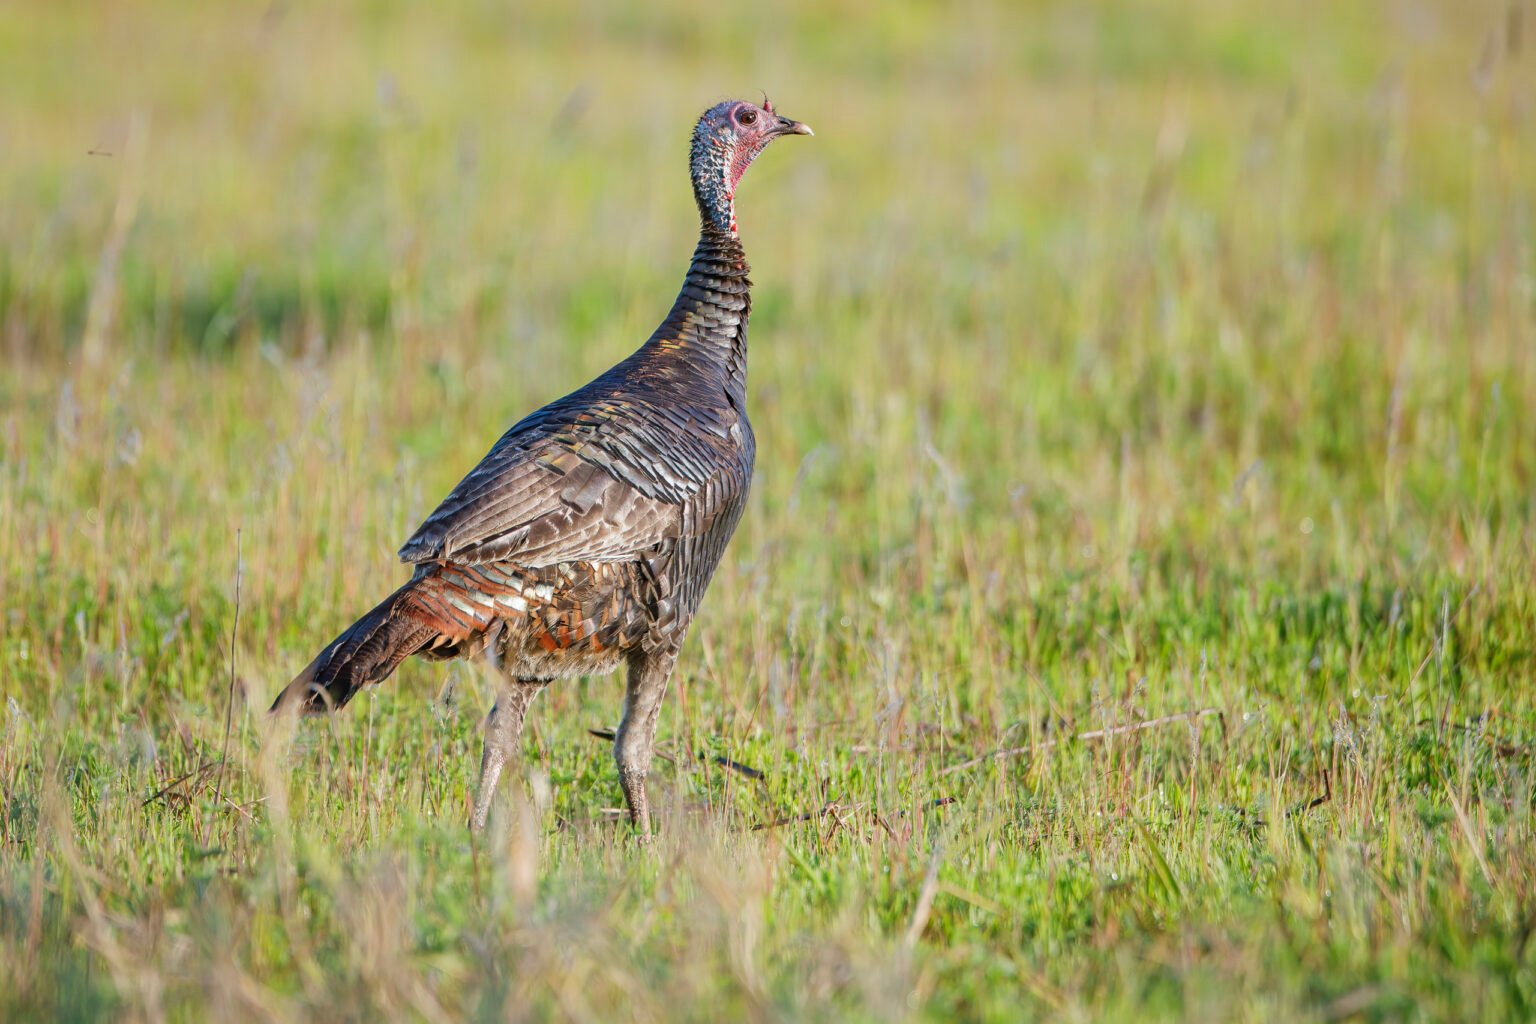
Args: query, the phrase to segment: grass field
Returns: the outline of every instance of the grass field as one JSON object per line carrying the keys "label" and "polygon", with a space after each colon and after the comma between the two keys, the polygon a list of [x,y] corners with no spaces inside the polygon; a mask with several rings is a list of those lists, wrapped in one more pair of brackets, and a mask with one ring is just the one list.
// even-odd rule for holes
{"label": "grass field", "polygon": [[[584,0],[539,12],[505,6],[88,4],[0,5],[0,806],[0,1019],[585,1019],[1499,1020],[1536,1017],[1536,7],[1515,3],[1183,3],[623,5]],[[691,636],[661,723],[661,838],[639,849],[610,812],[622,802],[608,748],[586,731],[615,725],[622,683],[600,678],[554,686],[531,715],[525,765],[481,842],[464,827],[492,681],[485,666],[412,664],[335,719],[269,734],[264,707],[315,651],[404,577],[393,550],[508,423],[628,354],[671,303],[696,234],[683,160],[692,119],[711,102],[761,89],[818,134],[770,149],[743,183],[739,217],[756,273],[750,406],[760,446],[752,504]]]}

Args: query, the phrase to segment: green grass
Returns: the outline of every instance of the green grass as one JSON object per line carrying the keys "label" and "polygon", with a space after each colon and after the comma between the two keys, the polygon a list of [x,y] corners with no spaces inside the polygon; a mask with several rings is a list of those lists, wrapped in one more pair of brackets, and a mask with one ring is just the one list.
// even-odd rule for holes
{"label": "green grass", "polygon": [[[0,19],[0,694],[0,1019],[1064,1019],[1530,1019],[1536,1012],[1536,193],[1531,5],[923,4],[689,8],[671,1],[634,10],[600,2],[533,12],[469,3],[444,16],[421,5],[9,5]],[[690,120],[708,103],[760,87],[819,134],[771,149],[744,183],[739,216],[757,280],[750,403],[761,450],[751,506],[690,639],[662,719],[662,837],[638,850],[608,812],[621,802],[607,747],[586,733],[615,723],[622,683],[610,677],[553,686],[531,714],[525,765],[482,843],[463,826],[492,682],[482,666],[412,664],[335,719],[269,735],[261,711],[313,652],[402,578],[392,551],[507,424],[630,352],[673,297],[695,234],[683,163]],[[227,769],[221,763],[232,631],[237,671]],[[717,766],[718,756],[760,769],[761,782]]]}

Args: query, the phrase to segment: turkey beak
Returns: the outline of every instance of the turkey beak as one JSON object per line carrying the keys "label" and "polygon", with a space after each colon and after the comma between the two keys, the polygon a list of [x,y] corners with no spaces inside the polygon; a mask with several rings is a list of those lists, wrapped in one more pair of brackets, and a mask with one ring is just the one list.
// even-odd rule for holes
{"label": "turkey beak", "polygon": [[776,116],[775,134],[782,135],[793,134],[809,136],[814,136],[813,130],[806,124],[780,116]]}

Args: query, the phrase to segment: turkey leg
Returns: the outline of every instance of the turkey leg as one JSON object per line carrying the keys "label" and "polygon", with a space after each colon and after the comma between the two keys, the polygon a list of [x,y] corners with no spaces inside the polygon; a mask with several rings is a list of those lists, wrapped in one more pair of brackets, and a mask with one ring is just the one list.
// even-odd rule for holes
{"label": "turkey leg", "polygon": [[642,840],[650,836],[650,818],[645,783],[652,760],[653,745],[659,711],[677,655],[674,650],[638,656],[630,660],[622,719],[615,738],[614,755],[631,822]]}
{"label": "turkey leg", "polygon": [[505,765],[518,756],[526,711],[538,694],[548,684],[548,680],[514,679],[505,681],[486,722],[479,787],[470,822],[471,831],[478,832],[484,828],[500,776]]}

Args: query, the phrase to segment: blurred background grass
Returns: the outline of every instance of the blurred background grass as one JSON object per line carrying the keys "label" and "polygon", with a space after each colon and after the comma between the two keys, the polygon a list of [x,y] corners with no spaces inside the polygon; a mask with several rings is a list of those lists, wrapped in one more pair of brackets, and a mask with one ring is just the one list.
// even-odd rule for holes
{"label": "blurred background grass", "polygon": [[[1531,1013],[1533,644],[1536,640],[1536,297],[1533,293],[1533,12],[1528,3],[808,4],[694,7],[329,4],[10,4],[0,15],[0,688],[8,703],[0,739],[0,1009],[9,1014],[162,1016],[677,1017],[1524,1017]],[[461,821],[490,685],[475,666],[407,665],[380,693],[288,745],[263,737],[259,710],[314,650],[400,579],[393,548],[509,423],[630,352],[670,303],[697,230],[683,162],[691,120],[710,103],[761,88],[818,134],[770,150],[744,183],[739,216],[755,272],[751,401],[761,451],[752,506],[698,624],[663,720],[671,817],[657,857],[635,853],[601,813],[618,800],[606,749],[584,733],[617,717],[615,680],[558,687],[533,717],[528,789],[484,848],[471,848]],[[1211,706],[1222,719],[1038,751],[943,775],[971,756]],[[219,779],[238,534],[242,568],[233,749]],[[762,785],[694,763],[719,753],[765,770]],[[744,836],[736,829],[805,813],[812,819]]]}

